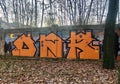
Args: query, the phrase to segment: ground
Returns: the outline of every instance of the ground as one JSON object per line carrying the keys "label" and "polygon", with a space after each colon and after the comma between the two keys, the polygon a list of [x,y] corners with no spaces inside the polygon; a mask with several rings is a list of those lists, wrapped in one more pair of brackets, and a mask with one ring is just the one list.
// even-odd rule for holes
{"label": "ground", "polygon": [[[78,61],[74,60],[64,60],[56,59],[58,60],[48,59],[38,59],[40,60],[32,59],[27,59],[29,60],[23,59],[6,59],[0,58],[0,83],[3,84],[117,84],[118,80],[118,69],[111,70],[103,69],[102,66],[102,61],[90,60],[82,60]],[[120,64],[120,62],[116,62],[116,67],[118,67]]]}

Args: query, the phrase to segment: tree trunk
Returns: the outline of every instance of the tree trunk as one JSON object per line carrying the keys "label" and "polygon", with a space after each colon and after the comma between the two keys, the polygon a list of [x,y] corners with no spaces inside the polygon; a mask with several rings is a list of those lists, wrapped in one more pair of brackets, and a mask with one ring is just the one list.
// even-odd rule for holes
{"label": "tree trunk", "polygon": [[41,28],[43,24],[43,20],[44,12],[44,0],[42,0],[42,13],[41,24]]}
{"label": "tree trunk", "polygon": [[106,19],[105,30],[104,38],[103,47],[104,52],[103,57],[103,68],[110,69],[114,69],[115,68],[114,57],[115,59],[114,52],[114,37],[115,33],[114,35],[115,31],[115,27],[116,19],[118,8],[118,4],[119,0],[109,0],[109,5],[107,17]]}
{"label": "tree trunk", "polygon": [[91,0],[90,4],[87,15],[86,16],[84,23],[86,26],[88,23],[88,22],[90,14],[92,8],[93,0]]}
{"label": "tree trunk", "polygon": [[103,8],[102,14],[100,20],[100,24],[102,24],[102,21],[104,14],[106,6],[108,0],[106,0]]}
{"label": "tree trunk", "polygon": [[4,16],[6,19],[7,23],[9,23],[8,12],[6,5],[6,1],[2,0],[0,1],[0,5],[4,14]]}
{"label": "tree trunk", "polygon": [[35,25],[37,28],[37,0],[35,0]]}
{"label": "tree trunk", "polygon": [[30,26],[33,26],[33,22],[32,24],[33,20],[33,10],[34,12],[33,4],[33,0],[32,0],[32,4],[30,16]]}

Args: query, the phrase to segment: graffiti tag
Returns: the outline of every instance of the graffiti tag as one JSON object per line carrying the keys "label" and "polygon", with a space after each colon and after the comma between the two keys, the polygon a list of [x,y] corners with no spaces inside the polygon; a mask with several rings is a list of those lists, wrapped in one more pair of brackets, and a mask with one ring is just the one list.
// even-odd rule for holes
{"label": "graffiti tag", "polygon": [[[78,58],[83,59],[99,59],[100,48],[99,47],[99,40],[96,39],[92,37],[92,33],[90,32],[83,33],[83,32],[78,33],[74,32],[71,32],[69,38],[68,38],[65,40],[61,39],[63,38],[59,36],[52,32],[53,33],[51,33],[47,35],[40,35],[39,42],[39,56],[41,57],[54,58],[58,58],[67,57],[69,59],[74,59]],[[27,35],[23,34],[15,40],[14,43],[15,48],[12,51],[12,55],[15,56],[28,56],[33,57],[36,53],[37,49],[36,48],[35,43],[31,36],[30,35],[30,34]],[[64,51],[68,53],[66,55],[64,52]],[[68,46],[66,48],[66,50],[64,46]],[[64,56],[65,55],[67,56]]]}

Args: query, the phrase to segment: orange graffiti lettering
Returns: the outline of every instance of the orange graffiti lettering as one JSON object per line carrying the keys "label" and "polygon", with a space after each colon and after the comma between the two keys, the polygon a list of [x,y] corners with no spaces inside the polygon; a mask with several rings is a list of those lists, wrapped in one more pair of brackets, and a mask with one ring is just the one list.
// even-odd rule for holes
{"label": "orange graffiti lettering", "polygon": [[31,38],[29,33],[27,36],[23,34],[24,35],[22,35],[16,40],[14,42],[15,47],[12,51],[12,55],[15,56],[28,56],[33,57],[36,51],[35,44],[34,46],[34,42]]}
{"label": "orange graffiti lettering", "polygon": [[92,39],[91,32],[82,33],[76,34],[76,32],[71,32],[71,36],[68,40],[71,42],[68,44],[69,49],[67,57],[69,59],[74,59],[78,58],[83,59],[99,59],[99,52],[100,54],[99,50],[99,46],[98,45],[93,45],[93,40],[94,42],[94,44],[97,44],[97,42],[93,37]]}
{"label": "orange graffiti lettering", "polygon": [[48,34],[47,36],[43,35],[40,36],[40,55],[41,57],[54,58],[62,58],[62,52],[63,54],[62,49],[62,44],[63,40],[58,36],[53,33]]}

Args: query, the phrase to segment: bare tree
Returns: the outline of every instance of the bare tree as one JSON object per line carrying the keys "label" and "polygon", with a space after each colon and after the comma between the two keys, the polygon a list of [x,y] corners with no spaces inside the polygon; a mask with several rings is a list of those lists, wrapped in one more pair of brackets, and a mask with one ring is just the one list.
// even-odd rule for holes
{"label": "bare tree", "polygon": [[91,10],[93,2],[93,0],[91,0],[89,8],[85,19],[84,24],[88,24],[88,22]]}
{"label": "bare tree", "polygon": [[42,16],[41,21],[41,28],[43,24],[43,23],[44,11],[44,0],[42,2],[42,14],[41,18]]}
{"label": "bare tree", "polygon": [[106,0],[103,7],[103,8],[101,17],[100,22],[101,25],[102,21],[104,14],[106,5],[108,0]]}
{"label": "bare tree", "polygon": [[[45,0],[0,0],[0,4],[2,11],[3,9],[4,16],[6,19],[6,21],[10,21],[9,20],[8,14],[10,16],[14,16],[13,18],[13,22],[16,22],[16,25],[17,23],[19,28],[19,24],[31,26],[36,26],[40,25],[41,27],[48,21],[44,21],[48,19],[49,19],[51,25],[55,23],[62,26],[63,25],[84,25],[84,23],[87,24],[94,24],[92,21],[92,20],[96,22],[95,23],[103,23],[106,16],[107,7],[108,3],[107,5],[108,0],[47,0],[49,1]],[[11,6],[11,9],[9,11],[9,5]],[[56,23],[55,21],[56,19]],[[39,24],[38,22],[39,20]],[[9,1],[9,4],[8,3]],[[12,12],[14,13],[11,13]]]}
{"label": "bare tree", "polygon": [[9,22],[8,15],[8,13],[6,5],[6,1],[5,0],[1,0],[0,2],[0,6],[1,6],[3,12],[7,22]]}
{"label": "bare tree", "polygon": [[19,26],[19,21],[18,10],[19,10],[18,7],[18,0],[13,0],[13,9],[15,18],[15,22],[17,26],[18,28]]}
{"label": "bare tree", "polygon": [[37,0],[35,0],[35,26],[37,26]]}

